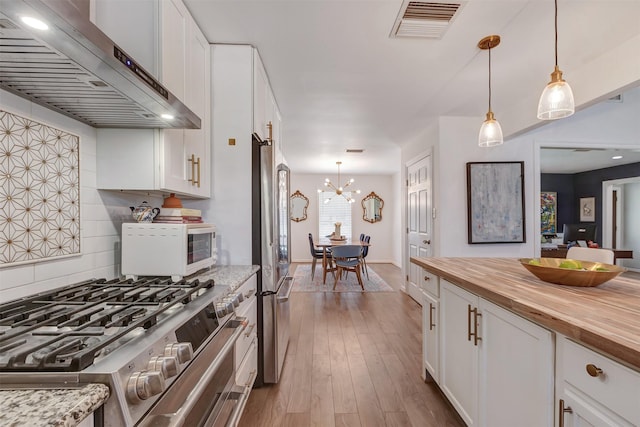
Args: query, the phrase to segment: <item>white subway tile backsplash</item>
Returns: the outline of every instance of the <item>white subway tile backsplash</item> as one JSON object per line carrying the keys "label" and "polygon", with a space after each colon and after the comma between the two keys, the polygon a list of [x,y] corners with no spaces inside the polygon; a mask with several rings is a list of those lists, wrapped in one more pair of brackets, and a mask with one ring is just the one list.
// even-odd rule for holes
{"label": "white subway tile backsplash", "polygon": [[130,206],[137,206],[145,199],[153,206],[161,206],[162,198],[132,193],[96,190],[96,129],[32,103],[5,91],[0,90],[3,108],[37,121],[80,136],[80,194],[81,230],[80,255],[6,267],[0,266],[0,303],[44,291],[94,278],[111,279],[120,275],[120,241],[121,225],[123,221],[132,222]]}
{"label": "white subway tile backsplash", "polygon": [[20,265],[18,266],[0,268],[0,291],[2,291],[19,286],[25,285],[34,281],[34,273],[32,265]]}

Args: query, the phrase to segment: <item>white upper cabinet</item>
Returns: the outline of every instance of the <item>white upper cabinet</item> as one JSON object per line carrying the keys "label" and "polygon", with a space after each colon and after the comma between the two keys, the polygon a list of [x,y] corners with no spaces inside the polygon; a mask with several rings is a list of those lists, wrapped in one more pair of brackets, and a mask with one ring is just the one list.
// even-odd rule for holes
{"label": "white upper cabinet", "polygon": [[191,42],[189,33],[192,19],[186,7],[181,0],[165,0],[161,2],[160,12],[161,32],[161,47],[160,54],[162,63],[160,78],[170,92],[183,101],[193,111],[193,107],[185,97],[186,92],[185,87],[187,79],[186,69],[191,65],[188,61],[188,49]]}
{"label": "white upper cabinet", "polygon": [[253,49],[253,57],[254,55],[253,65],[253,132],[260,136],[263,141],[269,138],[268,126],[269,118],[273,116],[272,109],[271,99],[269,95],[270,90],[267,75],[257,50]]}
{"label": "white upper cabinet", "polygon": [[191,104],[187,96],[189,81],[189,51],[194,35],[193,27],[197,26],[182,0],[91,0],[91,20],[106,34],[139,64],[160,81],[164,86],[187,106],[197,114],[195,106]]}
{"label": "white upper cabinet", "polygon": [[[135,190],[173,192],[185,196],[204,198],[210,197],[211,164],[210,132],[211,122],[210,118],[211,80],[210,48],[208,42],[181,0],[92,0],[92,16],[95,23],[99,27],[146,69],[154,75],[176,96],[201,119],[201,129],[165,129],[161,130],[145,129],[99,129],[97,145],[98,159],[98,189]],[[122,170],[137,171],[133,176],[120,174]]]}
{"label": "white upper cabinet", "polygon": [[253,53],[254,57],[253,64],[254,68],[253,73],[253,132],[260,136],[261,140],[271,140],[275,145],[276,153],[281,152],[282,147],[281,134],[281,117],[266,71],[259,55],[258,51],[254,48]]}
{"label": "white upper cabinet", "polygon": [[90,18],[93,23],[141,66],[155,77],[160,80],[160,26],[159,15],[161,2],[157,0],[90,0]]}

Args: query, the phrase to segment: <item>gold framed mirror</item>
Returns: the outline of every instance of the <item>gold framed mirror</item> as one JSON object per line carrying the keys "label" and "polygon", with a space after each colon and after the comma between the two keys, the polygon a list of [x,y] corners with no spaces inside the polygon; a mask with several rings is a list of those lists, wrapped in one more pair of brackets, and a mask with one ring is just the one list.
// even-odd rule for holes
{"label": "gold framed mirror", "polygon": [[296,222],[303,221],[307,219],[307,210],[309,203],[309,199],[297,189],[290,197],[290,219]]}
{"label": "gold framed mirror", "polygon": [[382,220],[382,209],[384,205],[384,201],[374,192],[372,192],[364,198],[361,203],[363,208],[363,219],[368,222],[373,223],[378,222]]}

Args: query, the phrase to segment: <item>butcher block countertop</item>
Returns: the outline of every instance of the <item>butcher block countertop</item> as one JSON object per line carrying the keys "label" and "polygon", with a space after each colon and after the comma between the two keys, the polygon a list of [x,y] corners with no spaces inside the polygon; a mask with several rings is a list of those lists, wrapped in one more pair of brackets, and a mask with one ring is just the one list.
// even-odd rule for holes
{"label": "butcher block countertop", "polygon": [[596,287],[576,287],[551,284],[540,280],[524,268],[516,258],[429,258],[411,257],[411,262],[420,266],[426,270],[483,298],[547,328],[562,334],[596,350],[606,354],[635,369],[640,371],[640,281],[625,273]]}

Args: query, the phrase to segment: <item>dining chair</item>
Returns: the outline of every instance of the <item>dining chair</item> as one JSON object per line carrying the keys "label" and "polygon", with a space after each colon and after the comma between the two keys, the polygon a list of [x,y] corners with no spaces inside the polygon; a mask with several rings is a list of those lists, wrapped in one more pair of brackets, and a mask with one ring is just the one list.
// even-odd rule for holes
{"label": "dining chair", "polygon": [[321,249],[316,248],[314,244],[312,235],[310,232],[308,235],[309,241],[310,251],[312,258],[311,278],[313,280],[317,262],[318,259],[322,260],[323,258],[323,250]]}
{"label": "dining chair", "polygon": [[342,245],[332,247],[332,256],[336,271],[334,274],[334,283],[333,290],[335,290],[338,281],[343,271],[347,272],[352,270],[356,274],[358,282],[363,290],[364,290],[361,274],[361,265],[362,245]]}
{"label": "dining chair", "polygon": [[362,248],[362,252],[361,261],[364,268],[363,269],[367,277],[369,280],[368,269],[366,262],[366,258],[368,254],[369,247],[370,241],[370,237],[371,236],[367,235],[362,239],[360,239],[368,245],[363,246]]}
{"label": "dining chair", "polygon": [[566,255],[566,259],[573,259],[577,260],[595,262],[599,262],[609,264],[614,264],[614,253],[612,250],[599,248],[589,248],[573,246],[574,247],[569,248]]}

